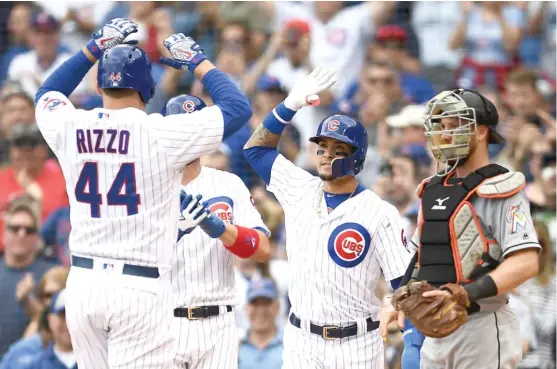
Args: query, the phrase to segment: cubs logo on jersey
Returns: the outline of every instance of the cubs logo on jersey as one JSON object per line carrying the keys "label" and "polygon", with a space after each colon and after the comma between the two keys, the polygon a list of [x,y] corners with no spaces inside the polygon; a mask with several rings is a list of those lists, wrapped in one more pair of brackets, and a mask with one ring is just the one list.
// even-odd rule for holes
{"label": "cubs logo on jersey", "polygon": [[345,268],[351,268],[356,266],[363,261],[371,245],[371,237],[368,231],[362,226],[356,223],[343,223],[335,228],[331,234],[328,241],[328,253],[332,260],[338,265]]}
{"label": "cubs logo on jersey", "polygon": [[216,215],[224,221],[233,224],[233,207],[234,203],[232,199],[226,196],[220,196],[208,200],[208,208],[212,214]]}

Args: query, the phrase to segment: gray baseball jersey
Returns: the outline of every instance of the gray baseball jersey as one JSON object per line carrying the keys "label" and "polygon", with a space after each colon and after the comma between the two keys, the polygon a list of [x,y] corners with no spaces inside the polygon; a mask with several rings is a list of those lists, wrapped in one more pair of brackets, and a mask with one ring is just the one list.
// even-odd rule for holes
{"label": "gray baseball jersey", "polygon": [[[470,200],[475,210],[483,232],[488,242],[494,242],[499,246],[500,250],[498,259],[501,263],[506,256],[513,252],[523,249],[532,248],[541,249],[534,229],[530,211],[529,203],[522,192],[520,192],[510,197],[501,199],[495,198],[484,198],[475,196]],[[482,311],[495,311],[508,302],[508,295],[504,295],[478,301]],[[411,244],[417,249],[419,242],[419,226],[415,232],[411,240]]]}

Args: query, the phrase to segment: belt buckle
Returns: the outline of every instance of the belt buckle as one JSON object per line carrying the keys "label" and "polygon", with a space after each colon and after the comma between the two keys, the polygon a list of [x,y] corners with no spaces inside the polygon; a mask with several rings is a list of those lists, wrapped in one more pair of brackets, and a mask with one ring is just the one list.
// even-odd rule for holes
{"label": "belt buckle", "polygon": [[193,316],[194,310],[198,308],[196,307],[191,307],[193,308],[188,308],[187,319],[190,320],[197,320],[201,319],[201,318]]}
{"label": "belt buckle", "polygon": [[323,339],[328,340],[333,340],[337,338],[335,337],[329,337],[329,330],[332,329],[337,329],[340,327],[336,326],[324,326],[323,329],[323,333],[322,335]]}

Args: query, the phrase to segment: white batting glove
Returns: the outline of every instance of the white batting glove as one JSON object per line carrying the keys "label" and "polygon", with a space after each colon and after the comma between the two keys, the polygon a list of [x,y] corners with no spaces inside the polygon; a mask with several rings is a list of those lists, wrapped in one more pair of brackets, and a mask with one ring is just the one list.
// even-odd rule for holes
{"label": "white batting glove", "polygon": [[181,215],[178,222],[178,228],[184,232],[189,233],[203,221],[208,215],[207,209],[207,205],[201,202],[202,195],[197,195],[195,198],[191,195],[186,195],[181,203]]}
{"label": "white batting glove", "polygon": [[300,81],[294,86],[284,102],[284,105],[289,109],[296,111],[305,106],[318,106],[320,102],[318,94],[330,88],[336,81],[336,70],[325,67],[317,67],[307,77]]}

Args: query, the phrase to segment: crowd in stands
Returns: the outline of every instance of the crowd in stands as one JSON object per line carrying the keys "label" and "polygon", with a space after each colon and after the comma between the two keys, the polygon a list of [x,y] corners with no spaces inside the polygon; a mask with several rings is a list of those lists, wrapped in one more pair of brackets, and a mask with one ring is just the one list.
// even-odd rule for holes
{"label": "crowd in stands", "polygon": [[[322,96],[320,106],[301,109],[283,136],[279,149],[289,160],[315,174],[316,147],[308,141],[322,119],[337,112],[357,118],[368,130],[369,146],[364,170],[358,176],[359,182],[396,206],[404,220],[406,235],[415,232],[418,210],[415,188],[437,170],[424,135],[423,118],[424,104],[444,88],[464,88],[478,90],[496,104],[499,115],[499,132],[507,142],[490,147],[491,160],[510,169],[523,172],[528,180],[524,192],[529,202],[542,249],[539,275],[514,291],[510,300],[521,322],[524,345],[523,369],[555,369],[555,342],[557,301],[556,254],[556,10],[554,2],[466,2],[449,1],[387,2],[262,2],[38,1],[34,2],[2,2],[0,10],[0,296],[0,369],[76,367],[64,319],[64,290],[69,267],[69,205],[62,171],[35,124],[33,96],[48,75],[84,45],[92,33],[110,19],[126,16],[140,25],[139,32],[133,35],[152,60],[157,90],[146,111],[159,113],[169,97],[189,92],[211,104],[211,98],[192,74],[162,66],[157,62],[166,51],[161,43],[169,34],[181,32],[194,38],[220,70],[228,74],[251,100],[254,114],[244,127],[226,140],[218,151],[202,158],[202,164],[237,174],[250,189],[256,206],[272,234],[272,260],[263,264],[238,259],[236,273],[239,300],[235,311],[240,331],[239,368],[281,368],[282,330],[289,307],[287,288],[289,283],[282,209],[245,161],[242,147],[263,118],[286,97],[293,85],[321,63],[338,70],[338,82]],[[90,109],[101,106],[94,67],[70,98],[78,108]],[[385,359],[388,368],[399,368],[403,337],[395,328],[388,340]],[[381,297],[390,287],[382,283],[376,291]]]}

